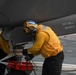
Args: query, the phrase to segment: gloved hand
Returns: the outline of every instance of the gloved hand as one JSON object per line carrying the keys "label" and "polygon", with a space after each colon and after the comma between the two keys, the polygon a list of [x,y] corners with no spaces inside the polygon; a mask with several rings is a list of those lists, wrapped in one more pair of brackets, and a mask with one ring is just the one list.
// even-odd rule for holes
{"label": "gloved hand", "polygon": [[27,54],[25,57],[26,61],[29,61],[33,59],[34,57],[34,55],[32,54]]}
{"label": "gloved hand", "polygon": [[24,49],[22,52],[23,55],[26,56],[28,54],[27,49]]}

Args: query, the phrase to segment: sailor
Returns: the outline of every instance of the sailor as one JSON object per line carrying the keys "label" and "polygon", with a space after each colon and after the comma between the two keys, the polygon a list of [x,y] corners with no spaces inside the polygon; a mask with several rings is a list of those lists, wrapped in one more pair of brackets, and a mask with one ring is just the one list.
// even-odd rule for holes
{"label": "sailor", "polygon": [[[40,54],[45,58],[42,69],[42,75],[60,75],[61,73],[62,68],[62,64],[64,59],[63,47],[58,37],[52,29],[53,28],[51,28],[48,26],[43,25],[41,24],[37,24],[35,21],[30,20],[26,21],[23,25],[23,30],[25,33],[33,36],[34,39],[35,37],[35,41],[33,46],[27,49],[23,49],[22,54],[26,57],[24,58],[28,61],[31,60],[36,56]],[[27,57],[28,55],[28,59]]]}
{"label": "sailor", "polygon": [[[12,32],[13,28],[9,28],[11,27],[7,28],[9,27],[5,28],[3,28],[5,29],[0,31],[1,32],[0,35],[0,59],[4,58],[6,56],[11,53],[11,49],[13,49],[9,46],[11,46],[10,43],[10,36]],[[0,63],[0,75],[4,75],[5,71],[5,69],[6,65]],[[13,60],[13,58],[12,58],[9,60]]]}

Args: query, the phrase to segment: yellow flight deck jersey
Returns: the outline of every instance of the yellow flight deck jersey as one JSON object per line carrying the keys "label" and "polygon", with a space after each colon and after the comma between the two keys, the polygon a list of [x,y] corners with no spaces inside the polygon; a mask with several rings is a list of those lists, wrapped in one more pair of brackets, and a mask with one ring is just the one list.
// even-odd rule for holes
{"label": "yellow flight deck jersey", "polygon": [[47,58],[51,56],[55,56],[60,52],[63,50],[63,46],[62,46],[60,41],[57,36],[50,27],[42,25],[40,25],[39,24],[38,29],[36,36],[36,40],[34,44],[31,48],[28,49],[28,53],[30,53],[34,54],[35,57],[37,55],[40,54],[45,58]]}
{"label": "yellow flight deck jersey", "polygon": [[11,53],[9,49],[9,45],[7,41],[5,40],[0,36],[0,48],[7,54]]}

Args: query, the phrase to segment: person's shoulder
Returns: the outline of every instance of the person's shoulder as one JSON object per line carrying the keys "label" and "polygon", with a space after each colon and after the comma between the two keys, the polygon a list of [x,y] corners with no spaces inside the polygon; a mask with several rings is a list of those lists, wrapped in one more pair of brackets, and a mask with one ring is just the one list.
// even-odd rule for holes
{"label": "person's shoulder", "polygon": [[45,32],[43,31],[39,31],[38,34],[45,34]]}
{"label": "person's shoulder", "polygon": [[45,36],[43,37],[47,36],[47,33],[43,31],[39,31],[41,32],[38,32],[37,36]]}

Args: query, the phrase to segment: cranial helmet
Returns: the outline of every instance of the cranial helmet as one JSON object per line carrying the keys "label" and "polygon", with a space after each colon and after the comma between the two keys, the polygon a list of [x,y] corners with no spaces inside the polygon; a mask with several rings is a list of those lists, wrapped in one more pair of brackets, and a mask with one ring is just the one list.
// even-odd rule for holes
{"label": "cranial helmet", "polygon": [[37,30],[37,26],[38,26],[36,22],[31,20],[29,20],[25,22],[24,25],[23,31],[24,29],[25,33],[29,34],[27,33],[35,33]]}

